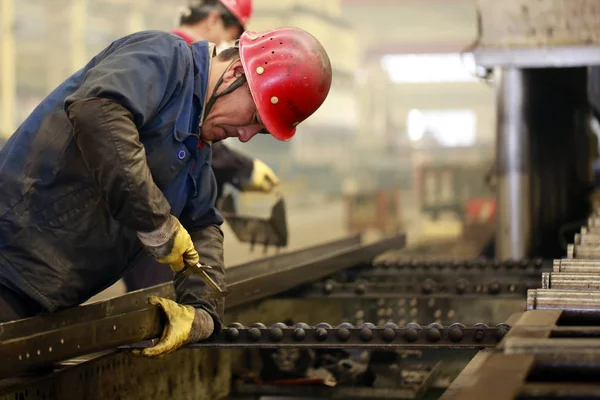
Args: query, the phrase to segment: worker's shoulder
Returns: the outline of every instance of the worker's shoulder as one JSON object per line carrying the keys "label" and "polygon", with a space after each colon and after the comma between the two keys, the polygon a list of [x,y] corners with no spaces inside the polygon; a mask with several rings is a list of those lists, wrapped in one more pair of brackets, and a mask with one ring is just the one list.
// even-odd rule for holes
{"label": "worker's shoulder", "polygon": [[116,40],[112,43],[117,47],[129,47],[133,46],[139,49],[143,48],[149,51],[171,53],[187,49],[187,45],[184,40],[177,36],[168,32],[157,30],[146,30],[133,33]]}

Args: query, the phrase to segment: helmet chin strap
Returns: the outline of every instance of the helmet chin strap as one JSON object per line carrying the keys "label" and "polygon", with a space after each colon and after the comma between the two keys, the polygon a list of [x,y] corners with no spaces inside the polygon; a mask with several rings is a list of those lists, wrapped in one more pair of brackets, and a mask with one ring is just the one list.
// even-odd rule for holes
{"label": "helmet chin strap", "polygon": [[[231,93],[240,87],[246,82],[246,78],[245,74],[236,79],[229,87],[220,93],[217,93],[218,88],[222,85],[223,81],[224,72],[219,79],[216,84],[212,94],[205,106],[204,111],[204,115],[208,116],[217,99],[221,97]],[[231,62],[227,68],[233,64],[237,59]]]}

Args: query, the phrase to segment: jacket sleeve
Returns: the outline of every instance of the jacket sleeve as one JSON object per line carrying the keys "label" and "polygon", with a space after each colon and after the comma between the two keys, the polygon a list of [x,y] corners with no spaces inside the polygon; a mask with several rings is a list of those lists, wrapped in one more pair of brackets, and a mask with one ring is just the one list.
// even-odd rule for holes
{"label": "jacket sleeve", "polygon": [[64,107],[73,126],[75,140],[89,169],[101,190],[112,216],[134,231],[151,231],[159,227],[169,216],[170,206],[154,182],[147,164],[144,147],[140,141],[139,130],[148,122],[160,114],[160,110],[177,92],[185,75],[184,70],[186,62],[190,64],[191,55],[187,55],[180,47],[182,42],[168,34],[146,33],[132,35],[113,45],[90,67],[83,74],[79,88],[65,100]]}
{"label": "jacket sleeve", "polygon": [[[209,313],[212,317],[214,322],[214,333],[220,332],[222,325],[222,320],[224,309],[224,299],[211,299],[204,297],[212,293],[212,289],[197,275],[185,275],[177,273],[174,280],[174,284],[178,303],[203,309]],[[226,288],[223,251],[223,242],[224,238],[223,233],[218,225],[212,225],[200,230],[190,232],[193,241],[196,249],[199,253],[201,262],[212,267],[207,273],[222,289]]]}
{"label": "jacket sleeve", "polygon": [[252,174],[254,159],[242,153],[229,148],[222,142],[218,142],[213,144],[212,166],[217,183],[221,186],[226,182],[241,190],[244,184],[250,180]]}

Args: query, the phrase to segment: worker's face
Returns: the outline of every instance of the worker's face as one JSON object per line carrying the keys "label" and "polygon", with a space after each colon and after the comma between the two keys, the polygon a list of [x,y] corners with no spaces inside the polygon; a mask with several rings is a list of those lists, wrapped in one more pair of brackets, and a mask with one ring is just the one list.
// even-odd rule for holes
{"label": "worker's face", "polygon": [[205,30],[204,35],[206,40],[218,46],[222,42],[227,39],[227,34],[221,17],[219,13],[215,11],[210,13],[205,20]]}
{"label": "worker's face", "polygon": [[[229,137],[236,137],[242,142],[246,142],[250,140],[259,132],[264,129],[264,127],[257,112],[256,107],[248,86],[247,82],[232,92],[218,98],[209,113],[205,117],[201,129],[201,136],[203,140],[212,141],[225,139]],[[245,73],[239,59],[227,67],[223,76],[223,82],[217,90],[220,94]]]}

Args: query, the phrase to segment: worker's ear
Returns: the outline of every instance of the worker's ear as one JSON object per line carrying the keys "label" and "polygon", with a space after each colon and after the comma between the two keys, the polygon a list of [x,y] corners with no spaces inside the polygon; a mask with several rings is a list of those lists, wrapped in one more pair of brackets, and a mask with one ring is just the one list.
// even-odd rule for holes
{"label": "worker's ear", "polygon": [[222,24],[222,19],[220,14],[216,11],[212,11],[207,15],[206,20],[209,29],[213,29],[219,25],[220,24]]}
{"label": "worker's ear", "polygon": [[237,80],[240,76],[244,75],[244,70],[240,59],[237,59],[237,60],[230,64],[227,69],[223,75],[223,79],[224,83],[232,82]]}

